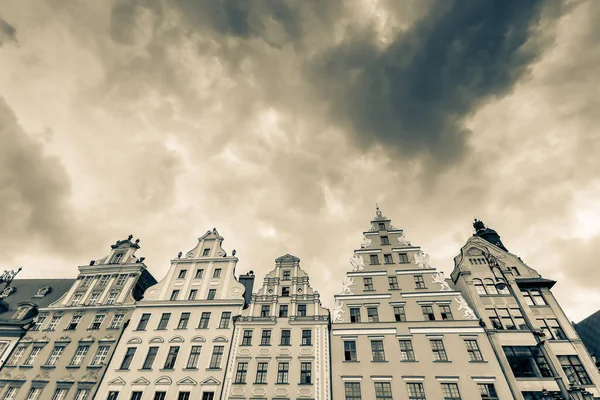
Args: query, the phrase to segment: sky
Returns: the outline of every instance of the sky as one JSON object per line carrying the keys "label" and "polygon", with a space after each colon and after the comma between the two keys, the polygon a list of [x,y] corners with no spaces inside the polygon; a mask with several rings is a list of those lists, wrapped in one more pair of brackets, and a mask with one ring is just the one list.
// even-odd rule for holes
{"label": "sky", "polygon": [[450,275],[455,255],[473,233],[472,220],[477,217],[499,232],[506,247],[547,278],[559,281],[553,290],[570,319],[577,322],[600,308],[599,268],[595,251],[600,250],[600,73],[600,2],[593,0],[496,1],[454,0],[254,1],[214,0],[0,1],[0,270],[24,266],[19,278],[76,277],[78,266],[107,255],[111,244],[132,234],[141,240],[139,252],[155,277],[162,279],[176,254],[192,249],[206,231],[216,228],[225,239],[223,247],[239,257],[237,273],[256,272],[258,286],[279,256],[289,253],[300,258],[325,306],[331,307],[350,260],[379,204],[384,214],[431,257],[432,265]]}

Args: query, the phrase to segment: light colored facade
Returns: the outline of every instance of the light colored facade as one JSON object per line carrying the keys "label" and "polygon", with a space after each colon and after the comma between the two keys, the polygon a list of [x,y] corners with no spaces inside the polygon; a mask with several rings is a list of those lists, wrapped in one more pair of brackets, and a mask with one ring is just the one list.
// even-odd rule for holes
{"label": "light colored facade", "polygon": [[214,228],[200,238],[195,248],[171,261],[171,266],[165,278],[147,290],[142,301],[138,302],[131,323],[125,331],[121,343],[108,369],[97,398],[101,400],[131,399],[180,400],[216,400],[220,398],[233,330],[233,317],[240,314],[244,306],[244,284],[236,279],[234,274],[238,259],[233,255],[229,257],[222,247],[223,239]]}
{"label": "light colored facade", "polygon": [[455,260],[455,268],[451,275],[454,283],[481,318],[491,342],[505,373],[515,399],[535,400],[540,399],[545,391],[558,398],[569,400],[569,391],[575,388],[582,388],[600,398],[600,377],[590,356],[550,289],[556,282],[542,277],[537,271],[527,265],[517,256],[507,251],[496,232],[484,226],[483,222],[475,220],[475,233],[462,248]]}
{"label": "light colored facade", "polygon": [[79,276],[66,293],[46,308],[40,309],[34,325],[20,341],[3,368],[0,377],[5,384],[0,398],[14,400],[65,400],[69,399],[88,400],[93,398],[125,325],[134,307],[136,299],[150,285],[156,282],[148,272],[141,259],[136,259],[135,252],[139,247],[138,241],[132,243],[131,236],[126,240],[118,241],[111,249],[109,255],[88,265],[79,267]]}
{"label": "light colored facade", "polygon": [[406,240],[402,230],[394,228],[378,208],[369,230],[365,232],[363,242],[350,261],[353,269],[344,277],[342,293],[336,295],[331,334],[332,374],[333,398],[337,400],[367,399],[371,400],[412,399],[512,399],[508,385],[483,328],[479,324],[478,319],[462,297],[436,269],[429,265],[429,256]]}
{"label": "light colored facade", "polygon": [[329,311],[321,306],[319,293],[311,288],[308,274],[300,268],[298,258],[288,254],[276,259],[276,267],[266,275],[263,285],[252,297],[250,305],[235,322],[235,330],[231,352],[227,368],[223,399],[300,399],[331,400],[330,377]]}

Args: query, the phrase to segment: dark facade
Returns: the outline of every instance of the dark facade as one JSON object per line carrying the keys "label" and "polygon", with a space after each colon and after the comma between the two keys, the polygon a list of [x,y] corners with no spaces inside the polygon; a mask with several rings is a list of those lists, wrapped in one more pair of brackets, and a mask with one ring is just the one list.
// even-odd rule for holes
{"label": "dark facade", "polygon": [[575,324],[575,328],[582,341],[595,362],[596,366],[600,369],[600,310]]}

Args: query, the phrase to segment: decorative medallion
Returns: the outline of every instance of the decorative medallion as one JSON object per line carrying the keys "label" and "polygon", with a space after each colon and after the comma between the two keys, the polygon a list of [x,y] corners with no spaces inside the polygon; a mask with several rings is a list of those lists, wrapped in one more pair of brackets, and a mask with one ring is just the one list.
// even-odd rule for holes
{"label": "decorative medallion", "polygon": [[187,253],[186,258],[190,259],[193,258],[194,254],[194,253],[195,252],[191,251]]}

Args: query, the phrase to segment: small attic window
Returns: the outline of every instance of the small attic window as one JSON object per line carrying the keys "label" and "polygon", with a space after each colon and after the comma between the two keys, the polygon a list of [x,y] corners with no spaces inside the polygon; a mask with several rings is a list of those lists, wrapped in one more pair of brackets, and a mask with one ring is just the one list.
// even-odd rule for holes
{"label": "small attic window", "polygon": [[4,298],[9,296],[16,291],[15,287],[11,286],[9,286],[2,290],[2,291],[0,294],[0,298]]}
{"label": "small attic window", "polygon": [[20,306],[17,310],[13,316],[13,319],[18,320],[20,320],[24,318],[31,308],[31,306],[27,306],[29,305],[25,306]]}
{"label": "small attic window", "polygon": [[125,253],[121,252],[117,253],[115,253],[110,263],[113,264],[117,264],[121,263],[124,257]]}
{"label": "small attic window", "polygon": [[50,291],[50,288],[46,286],[44,286],[39,288],[34,296],[35,297],[43,297],[47,295]]}

